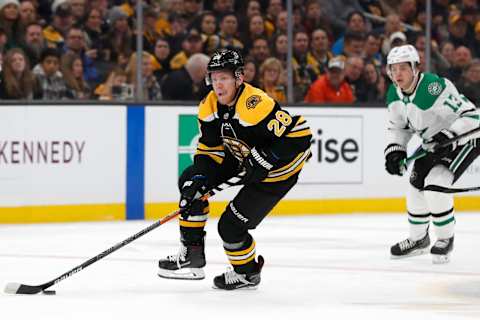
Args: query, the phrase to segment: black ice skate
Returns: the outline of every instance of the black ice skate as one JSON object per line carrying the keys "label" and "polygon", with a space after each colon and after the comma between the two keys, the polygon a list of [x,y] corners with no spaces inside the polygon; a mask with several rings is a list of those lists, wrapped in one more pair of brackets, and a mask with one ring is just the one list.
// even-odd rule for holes
{"label": "black ice skate", "polygon": [[214,284],[213,288],[218,289],[228,290],[243,289],[256,289],[259,284],[261,280],[261,270],[264,264],[264,260],[262,256],[258,256],[255,271],[251,273],[245,274],[240,274],[231,269],[224,273],[214,278]]}
{"label": "black ice skate", "polygon": [[205,279],[205,275],[203,268],[206,264],[204,248],[204,238],[199,243],[188,243],[184,241],[181,241],[181,246],[178,254],[169,256],[165,259],[159,260],[159,266],[158,275],[163,278],[174,279],[197,280]]}
{"label": "black ice skate", "polygon": [[398,243],[391,247],[391,259],[399,259],[414,256],[425,254],[428,252],[428,248],[430,244],[430,239],[427,231],[425,235],[422,239],[416,241],[409,238]]}
{"label": "black ice skate", "polygon": [[430,251],[432,255],[432,262],[435,264],[439,264],[448,263],[450,260],[450,254],[453,249],[454,241],[454,237],[452,236],[451,238],[445,239],[439,239],[435,242]]}

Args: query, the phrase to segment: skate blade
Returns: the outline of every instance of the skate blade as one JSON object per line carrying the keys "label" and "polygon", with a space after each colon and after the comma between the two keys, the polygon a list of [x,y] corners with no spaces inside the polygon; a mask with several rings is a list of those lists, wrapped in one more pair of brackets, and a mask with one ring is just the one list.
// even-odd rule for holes
{"label": "skate blade", "polygon": [[445,264],[450,262],[450,256],[449,254],[445,255],[442,255],[432,254],[432,260],[433,264]]}
{"label": "skate blade", "polygon": [[201,280],[205,278],[205,274],[202,268],[181,268],[183,269],[175,270],[171,270],[159,269],[157,273],[159,277],[167,279],[193,280]]}
{"label": "skate blade", "polygon": [[391,259],[396,260],[412,257],[427,254],[428,252],[428,248],[423,248],[425,249],[420,249],[413,251],[406,255],[399,256],[393,255],[391,255]]}
{"label": "skate blade", "polygon": [[258,289],[258,285],[252,286],[248,286],[232,289],[228,290],[221,288],[218,287],[214,285],[211,287],[216,290],[230,291],[243,290],[256,290]]}

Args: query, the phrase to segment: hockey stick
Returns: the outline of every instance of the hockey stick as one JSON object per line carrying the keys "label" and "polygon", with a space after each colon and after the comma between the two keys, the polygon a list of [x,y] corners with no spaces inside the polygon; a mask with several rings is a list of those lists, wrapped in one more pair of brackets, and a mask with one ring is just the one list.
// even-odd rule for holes
{"label": "hockey stick", "polygon": [[427,185],[421,190],[424,191],[434,191],[444,193],[459,193],[476,191],[480,190],[480,186],[473,187],[459,188],[452,188],[444,187],[437,185]]}
{"label": "hockey stick", "polygon": [[[181,213],[181,210],[177,210],[159,220],[130,237],[118,243],[94,257],[75,267],[54,279],[41,285],[29,285],[17,283],[8,283],[3,292],[10,294],[35,294],[42,292],[45,294],[55,294],[55,291],[51,290],[44,290],[66,279],[105,257],[144,235],[155,229],[165,223],[171,220]],[[229,187],[238,185],[245,174],[245,172],[241,172],[240,174],[231,178],[227,181],[215,187],[200,198],[205,200],[211,197],[217,193]]]}
{"label": "hockey stick", "polygon": [[[452,138],[434,147],[433,153],[436,149],[442,148],[451,144],[457,141],[470,136],[479,132],[480,132],[480,127],[476,128],[459,135]],[[407,166],[414,160],[421,158],[425,156],[429,153],[429,151],[423,150],[419,150],[419,151],[415,153],[409,157],[400,161],[400,166]]]}

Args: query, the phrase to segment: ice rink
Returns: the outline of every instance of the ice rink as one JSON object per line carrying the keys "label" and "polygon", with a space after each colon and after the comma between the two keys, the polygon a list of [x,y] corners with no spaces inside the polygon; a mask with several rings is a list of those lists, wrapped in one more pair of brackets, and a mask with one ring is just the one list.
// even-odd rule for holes
{"label": "ice rink", "polygon": [[2,292],[7,282],[15,282],[34,285],[49,281],[149,225],[153,221],[127,222],[15,225],[0,225],[0,319],[46,319],[50,320],[83,319],[113,319],[117,320],[148,319],[297,319],[370,319],[406,320],[421,319],[480,319],[480,213],[458,213],[455,246],[451,264],[432,265],[430,254],[405,260],[389,260],[389,246],[407,236],[407,224],[405,214],[369,214],[284,217],[268,217],[253,233],[257,243],[257,252],[265,257],[266,262],[262,275],[262,282],[258,290],[227,292],[212,289],[212,278],[226,270],[227,263],[216,228],[216,220],[209,221],[207,228],[207,278],[202,281],[161,280],[156,274],[156,259],[177,252],[179,235],[176,221],[171,221],[51,288],[57,291],[57,296],[37,295],[7,295]]}

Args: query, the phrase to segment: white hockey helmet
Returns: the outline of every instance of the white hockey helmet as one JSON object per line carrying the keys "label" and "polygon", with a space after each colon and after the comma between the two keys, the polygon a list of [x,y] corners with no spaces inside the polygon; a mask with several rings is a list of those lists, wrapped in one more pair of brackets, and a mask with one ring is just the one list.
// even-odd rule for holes
{"label": "white hockey helmet", "polygon": [[391,65],[404,62],[408,62],[411,65],[415,78],[418,74],[418,70],[417,66],[420,62],[420,58],[418,53],[415,47],[409,44],[406,45],[398,46],[391,49],[387,57],[387,73],[390,78],[393,82],[391,71]]}

